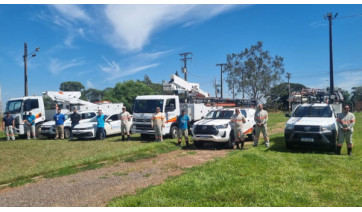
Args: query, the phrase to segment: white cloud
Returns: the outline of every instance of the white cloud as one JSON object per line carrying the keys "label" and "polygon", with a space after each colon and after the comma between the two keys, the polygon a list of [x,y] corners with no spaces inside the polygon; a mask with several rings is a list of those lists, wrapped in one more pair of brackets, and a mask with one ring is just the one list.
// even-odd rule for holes
{"label": "white cloud", "polygon": [[53,7],[67,19],[72,21],[76,20],[80,20],[88,22],[92,19],[86,14],[86,12],[77,5],[67,4],[68,5],[62,4],[54,4]]}
{"label": "white cloud", "polygon": [[55,58],[51,58],[50,60],[49,69],[52,74],[57,75],[62,72],[62,71],[73,67],[80,66],[86,63],[85,62],[84,60],[74,60],[76,59],[69,61],[60,61],[59,59]]}
{"label": "white cloud", "polygon": [[351,90],[352,87],[362,86],[362,77],[361,70],[358,71],[352,72],[346,72],[338,73],[336,78],[336,74],[335,76],[335,87],[338,87],[343,89],[344,90],[352,91]]}
{"label": "white cloud", "polygon": [[94,88],[95,87],[93,83],[89,80],[87,80],[86,83],[87,88],[89,89],[90,88]]}
{"label": "white cloud", "polygon": [[148,43],[152,34],[159,29],[176,24],[181,24],[184,26],[188,26],[202,22],[222,13],[235,7],[235,5],[107,5],[105,9],[106,16],[113,27],[113,33],[106,38],[114,47],[129,51],[138,51],[142,49],[142,47]]}
{"label": "white cloud", "polygon": [[138,67],[134,67],[123,69],[121,69],[119,64],[117,62],[113,61],[109,61],[105,58],[103,58],[106,63],[106,65],[100,65],[98,66],[101,71],[105,72],[107,76],[106,75],[107,80],[113,80],[118,79],[118,78],[127,76],[132,75],[144,70],[155,67],[159,65],[159,63],[155,63],[147,65],[140,66]]}

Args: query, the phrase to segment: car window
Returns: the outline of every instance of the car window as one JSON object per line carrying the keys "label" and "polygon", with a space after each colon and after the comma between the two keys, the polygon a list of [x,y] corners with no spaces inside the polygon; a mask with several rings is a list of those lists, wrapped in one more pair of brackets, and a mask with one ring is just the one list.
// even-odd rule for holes
{"label": "car window", "polygon": [[112,121],[116,121],[120,119],[119,118],[117,114],[112,115],[111,118],[110,116],[108,120]]}
{"label": "car window", "polygon": [[295,111],[293,114],[293,117],[331,117],[332,115],[332,111],[330,107],[328,106],[299,106]]}
{"label": "car window", "polygon": [[210,111],[205,117],[205,119],[230,119],[231,117],[234,113],[234,111],[232,110],[216,110],[214,111]]}
{"label": "car window", "polygon": [[88,112],[90,113],[83,113],[82,115],[82,119],[90,119],[94,117],[95,116],[97,115],[93,112]]}
{"label": "car window", "polygon": [[247,114],[245,110],[240,110],[242,114],[245,118],[247,118]]}

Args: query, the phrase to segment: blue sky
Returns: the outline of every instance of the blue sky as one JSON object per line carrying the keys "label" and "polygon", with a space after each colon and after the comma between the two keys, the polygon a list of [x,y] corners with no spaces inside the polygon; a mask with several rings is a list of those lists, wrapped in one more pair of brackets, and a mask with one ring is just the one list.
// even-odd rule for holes
{"label": "blue sky", "polygon": [[[182,66],[178,53],[193,52],[193,58],[188,64],[188,81],[201,84],[202,89],[214,96],[213,84],[215,77],[220,81],[220,68],[216,63],[225,63],[227,54],[236,53],[255,44],[259,41],[263,41],[263,48],[272,54],[284,57],[285,70],[291,73],[291,82],[300,83],[312,88],[324,88],[329,86],[329,56],[328,23],[322,16],[330,12],[339,13],[333,24],[334,75],[335,86],[348,90],[353,86],[362,86],[362,5],[253,5],[70,5],[23,5],[0,5],[1,30],[0,37],[0,79],[4,104],[9,98],[24,96],[24,65],[23,60],[24,42],[27,42],[29,53],[39,46],[40,50],[35,57],[28,60],[28,77],[29,95],[40,95],[44,91],[57,91],[60,83],[66,81],[79,81],[88,88],[103,89],[127,80],[143,80],[145,73],[155,82],[169,81],[171,75]],[[231,93],[224,83],[224,96],[231,97]]]}

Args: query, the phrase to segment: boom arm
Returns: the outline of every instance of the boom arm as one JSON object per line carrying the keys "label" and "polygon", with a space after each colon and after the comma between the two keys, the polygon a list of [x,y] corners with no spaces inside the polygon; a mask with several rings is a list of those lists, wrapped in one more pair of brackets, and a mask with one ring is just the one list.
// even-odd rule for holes
{"label": "boom arm", "polygon": [[175,75],[171,75],[171,81],[169,82],[164,82],[163,85],[163,89],[167,91],[185,91],[190,93],[190,96],[207,97],[211,96],[206,92],[200,89],[200,87],[198,83],[191,83],[186,81],[179,77]]}

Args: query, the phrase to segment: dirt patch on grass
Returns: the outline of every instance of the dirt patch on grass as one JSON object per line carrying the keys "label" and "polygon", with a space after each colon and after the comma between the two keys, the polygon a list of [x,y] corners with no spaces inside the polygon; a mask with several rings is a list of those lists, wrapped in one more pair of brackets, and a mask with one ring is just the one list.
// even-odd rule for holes
{"label": "dirt patch on grass", "polygon": [[0,207],[15,206],[51,206],[104,206],[111,200],[116,197],[127,194],[133,194],[139,189],[154,185],[160,184],[170,176],[174,176],[182,174],[184,168],[188,168],[205,163],[219,157],[225,157],[229,150],[178,150],[172,152],[160,155],[154,158],[145,159],[134,162],[118,162],[103,168],[92,170],[88,170],[77,174],[49,179],[44,178],[39,179],[37,183],[29,184],[21,187],[11,188],[0,190]]}

